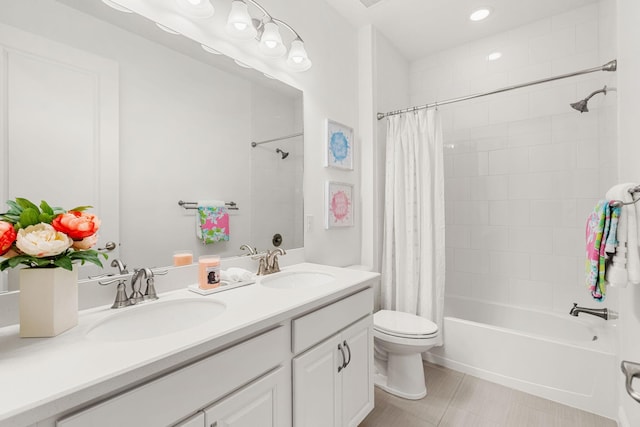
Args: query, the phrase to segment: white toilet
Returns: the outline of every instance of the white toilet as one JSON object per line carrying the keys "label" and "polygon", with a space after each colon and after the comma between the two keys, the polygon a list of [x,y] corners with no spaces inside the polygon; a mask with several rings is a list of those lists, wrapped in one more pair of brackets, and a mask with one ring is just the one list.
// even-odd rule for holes
{"label": "white toilet", "polygon": [[374,314],[375,378],[375,384],[383,390],[400,397],[414,400],[423,398],[427,393],[421,354],[435,345],[438,332],[437,325],[429,320],[412,314],[397,311],[381,310]]}

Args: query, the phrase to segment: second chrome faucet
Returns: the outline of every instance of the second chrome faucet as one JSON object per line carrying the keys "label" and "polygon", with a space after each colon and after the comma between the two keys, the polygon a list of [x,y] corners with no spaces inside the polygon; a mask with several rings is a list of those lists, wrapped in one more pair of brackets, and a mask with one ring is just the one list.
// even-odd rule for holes
{"label": "second chrome faucet", "polygon": [[276,273],[280,271],[278,259],[278,255],[285,255],[286,251],[281,248],[275,248],[260,255],[258,259],[259,263],[257,275],[265,275],[273,273]]}

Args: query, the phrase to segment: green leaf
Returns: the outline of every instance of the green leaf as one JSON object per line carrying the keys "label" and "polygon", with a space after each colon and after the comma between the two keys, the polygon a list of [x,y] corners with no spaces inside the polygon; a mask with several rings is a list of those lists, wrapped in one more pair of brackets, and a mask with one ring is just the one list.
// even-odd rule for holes
{"label": "green leaf", "polygon": [[39,222],[48,223],[46,224],[51,224],[51,223],[55,217],[56,216],[43,212],[39,215]]}
{"label": "green leaf", "polygon": [[84,251],[74,251],[69,254],[69,258],[74,261],[76,260],[81,261],[82,266],[86,262],[90,262],[99,267],[103,268],[103,265],[99,259],[99,255],[104,255],[106,260],[107,258],[106,254],[101,254],[94,250],[88,250]]}
{"label": "green leaf", "polygon": [[67,256],[54,260],[53,264],[56,266],[63,268],[70,271],[73,269],[73,265],[71,259]]}
{"label": "green leaf", "polygon": [[40,222],[39,214],[39,210],[30,207],[24,209],[21,214],[19,220],[21,228],[25,228],[30,225],[34,225]]}
{"label": "green leaf", "polygon": [[74,211],[81,212],[91,208],[93,208],[93,206],[78,206],[68,210],[70,211]]}
{"label": "green leaf", "polygon": [[42,200],[40,206],[40,210],[41,208],[42,212],[52,216],[54,215],[54,210],[50,207],[46,201]]}
{"label": "green leaf", "polygon": [[24,209],[32,208],[33,209],[39,214],[40,213],[39,209],[35,204],[28,200],[23,198],[16,198],[16,201],[18,205]]}

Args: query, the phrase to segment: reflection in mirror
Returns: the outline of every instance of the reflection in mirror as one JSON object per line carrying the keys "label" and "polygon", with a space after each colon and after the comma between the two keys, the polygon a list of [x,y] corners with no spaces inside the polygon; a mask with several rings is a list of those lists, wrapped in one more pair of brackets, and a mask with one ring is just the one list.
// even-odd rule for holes
{"label": "reflection in mirror", "polygon": [[[175,249],[191,249],[196,256],[213,253],[225,256],[241,255],[240,245],[249,244],[263,250],[271,248],[274,234],[282,235],[284,249],[303,247],[302,206],[303,136],[277,139],[302,132],[302,93],[257,71],[239,68],[230,58],[209,54],[192,41],[160,31],[149,21],[137,15],[119,13],[105,6],[101,0],[42,0],[36,3],[13,0],[0,3],[0,46],[7,59],[1,91],[20,94],[1,107],[2,117],[19,117],[23,123],[8,122],[2,149],[27,145],[31,153],[49,153],[56,144],[67,143],[59,156],[67,185],[46,185],[46,176],[23,183],[5,167],[7,182],[0,192],[4,200],[20,196],[35,200],[57,200],[59,205],[91,204],[103,221],[99,245],[112,241],[119,242],[108,263],[117,256],[132,268],[170,265]],[[196,236],[196,211],[178,206],[178,200],[197,202],[203,200],[235,201],[238,211],[229,210],[230,240],[204,245]],[[279,139],[252,147],[250,142]],[[21,124],[26,131],[21,134],[11,132]],[[96,273],[83,268],[80,277]],[[2,159],[6,167],[10,161],[18,159]],[[43,100],[55,102],[44,107]],[[115,270],[106,265],[105,272]]]}

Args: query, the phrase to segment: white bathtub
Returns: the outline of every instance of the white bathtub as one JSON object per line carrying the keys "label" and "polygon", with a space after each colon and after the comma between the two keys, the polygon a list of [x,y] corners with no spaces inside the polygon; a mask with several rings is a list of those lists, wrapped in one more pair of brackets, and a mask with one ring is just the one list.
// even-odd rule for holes
{"label": "white bathtub", "polygon": [[610,331],[612,327],[597,317],[581,314],[579,318],[567,315],[558,315],[497,304],[478,302],[456,297],[446,299],[445,305],[444,336],[444,346],[433,349],[425,355],[427,360],[447,367],[538,396],[614,419],[617,413],[616,398],[616,362],[615,347]]}

